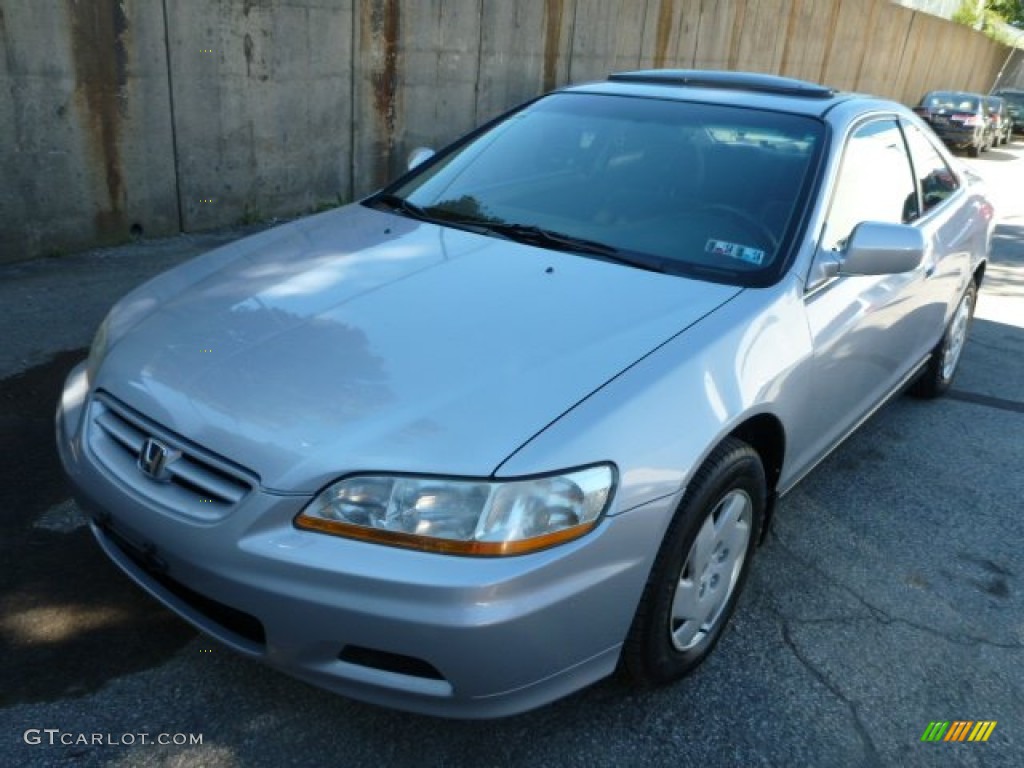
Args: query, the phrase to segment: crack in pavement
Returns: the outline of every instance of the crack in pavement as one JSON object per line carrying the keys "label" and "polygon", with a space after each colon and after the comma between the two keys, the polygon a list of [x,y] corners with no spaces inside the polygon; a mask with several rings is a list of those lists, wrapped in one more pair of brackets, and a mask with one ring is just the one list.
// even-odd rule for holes
{"label": "crack in pavement", "polygon": [[[880,624],[887,625],[899,624],[946,640],[954,644],[967,646],[980,645],[1006,650],[1024,650],[1024,642],[997,642],[984,637],[964,633],[950,632],[914,622],[906,618],[893,616],[883,609],[869,602],[851,587],[839,581],[830,573],[822,569],[816,564],[801,557],[783,540],[773,525],[769,532],[769,537],[773,539],[787,556],[804,568],[812,570],[821,576],[823,580],[849,595],[868,611],[867,616]],[[787,621],[799,624],[826,623],[821,620],[808,620],[785,616],[780,612]],[[859,617],[849,617],[849,622],[858,621]]]}
{"label": "crack in pavement", "polygon": [[845,695],[843,691],[798,648],[790,633],[789,620],[769,596],[769,609],[775,617],[784,643],[798,662],[823,686],[850,711],[853,718],[854,728],[865,750],[867,766],[878,766],[882,764],[881,755],[871,736],[870,731],[863,720],[857,703]]}
{"label": "crack in pavement", "polygon": [[783,642],[797,662],[823,687],[851,713],[855,732],[862,744],[865,754],[865,765],[878,766],[883,764],[883,756],[874,740],[870,729],[862,717],[859,702],[847,695],[841,687],[800,648],[793,634],[793,627],[797,625],[850,625],[870,620],[882,625],[901,624],[958,645],[985,645],[1002,649],[1019,650],[1024,647],[1022,643],[1000,643],[976,636],[943,631],[892,615],[867,600],[851,587],[839,581],[830,573],[822,569],[818,565],[799,556],[779,534],[776,527],[772,526],[767,533],[781,549],[785,557],[802,567],[816,573],[828,584],[851,596],[866,612],[857,615],[802,619],[786,615],[769,590],[765,591],[765,605],[777,625]]}

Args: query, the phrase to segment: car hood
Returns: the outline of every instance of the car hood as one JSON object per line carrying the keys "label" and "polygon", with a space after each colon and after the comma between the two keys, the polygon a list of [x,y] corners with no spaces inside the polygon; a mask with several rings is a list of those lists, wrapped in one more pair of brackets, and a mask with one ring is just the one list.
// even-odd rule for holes
{"label": "car hood", "polygon": [[132,293],[111,312],[110,325],[118,329],[95,384],[168,429],[258,474],[265,489],[308,494],[347,471],[380,470],[486,476],[514,450],[621,371],[737,294],[740,288],[669,276],[438,226],[354,205],[264,232],[186,264]]}

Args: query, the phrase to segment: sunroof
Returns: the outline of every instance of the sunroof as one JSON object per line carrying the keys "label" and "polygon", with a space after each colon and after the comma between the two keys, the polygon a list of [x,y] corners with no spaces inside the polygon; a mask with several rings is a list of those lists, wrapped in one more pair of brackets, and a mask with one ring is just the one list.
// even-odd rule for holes
{"label": "sunroof", "polygon": [[837,93],[833,89],[813,83],[796,79],[764,74],[739,72],[690,70],[656,69],[616,73],[609,76],[608,81],[741,90],[809,98],[831,98]]}

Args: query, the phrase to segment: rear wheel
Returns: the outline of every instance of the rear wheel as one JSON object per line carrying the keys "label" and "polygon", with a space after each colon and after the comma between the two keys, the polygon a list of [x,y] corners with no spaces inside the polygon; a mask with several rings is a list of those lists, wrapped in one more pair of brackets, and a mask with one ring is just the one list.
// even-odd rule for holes
{"label": "rear wheel", "polygon": [[765,473],[757,453],[747,444],[732,437],[720,444],[697,473],[662,542],[623,650],[622,663],[633,681],[642,685],[669,683],[691,672],[708,656],[723,632],[744,584],[761,529],[766,501]]}
{"label": "rear wheel", "polygon": [[945,393],[950,387],[957,371],[970,328],[977,296],[977,287],[972,279],[964,293],[942,338],[932,352],[930,359],[921,375],[909,390],[910,394],[924,398],[935,398]]}

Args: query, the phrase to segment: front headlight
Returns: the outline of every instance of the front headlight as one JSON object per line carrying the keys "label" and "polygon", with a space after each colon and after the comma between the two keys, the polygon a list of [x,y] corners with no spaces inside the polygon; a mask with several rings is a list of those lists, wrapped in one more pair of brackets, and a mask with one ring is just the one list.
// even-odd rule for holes
{"label": "front headlight", "polygon": [[384,475],[360,475],[346,478],[327,487],[294,519],[298,528],[434,552],[484,556],[523,554],[577,538],[593,528],[609,503],[614,485],[614,471],[610,465],[600,465],[556,475],[503,481]]}

